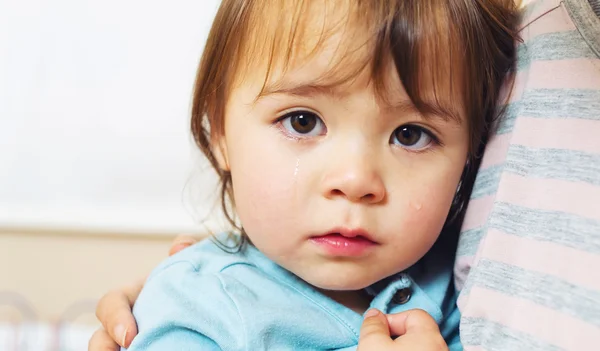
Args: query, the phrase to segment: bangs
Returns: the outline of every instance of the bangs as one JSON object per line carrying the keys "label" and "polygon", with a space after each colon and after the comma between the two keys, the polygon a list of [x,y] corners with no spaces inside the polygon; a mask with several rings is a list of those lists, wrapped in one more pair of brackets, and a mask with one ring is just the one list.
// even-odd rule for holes
{"label": "bangs", "polygon": [[253,81],[262,81],[262,86],[257,98],[274,90],[283,90],[284,78],[309,66],[311,71],[301,79],[310,76],[310,85],[318,89],[332,89],[349,84],[365,75],[383,100],[386,96],[386,82],[390,80],[390,68],[393,64],[389,48],[389,34],[395,9],[391,1],[329,1],[292,0],[288,1],[253,1],[248,11],[247,29],[241,32],[239,50],[232,67],[231,88]]}
{"label": "bangs", "polygon": [[423,0],[417,1],[398,1],[398,7],[390,37],[391,49],[394,53],[395,66],[407,94],[414,105],[424,115],[435,114],[459,121],[466,116],[465,107],[468,101],[466,85],[468,80],[463,76],[469,71],[466,66],[465,53],[465,43],[460,35],[460,23],[452,18],[454,10],[452,4],[461,1]]}

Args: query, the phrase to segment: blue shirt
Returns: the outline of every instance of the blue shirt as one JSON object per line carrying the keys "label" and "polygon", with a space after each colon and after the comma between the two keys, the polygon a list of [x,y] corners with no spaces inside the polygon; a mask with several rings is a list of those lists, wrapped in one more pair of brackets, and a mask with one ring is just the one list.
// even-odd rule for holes
{"label": "blue shirt", "polygon": [[[327,297],[299,278],[270,260],[254,247],[250,245],[238,253],[226,253],[211,240],[205,240],[167,259],[150,275],[133,309],[139,333],[128,350],[178,350],[356,350],[363,316]],[[417,308],[427,311],[437,322],[451,350],[462,350],[458,335],[459,312],[456,306],[456,295],[452,282],[452,255],[446,255],[447,249],[435,251],[435,246],[427,256],[411,269],[379,282],[367,289],[374,297],[370,306],[386,313],[394,313]],[[406,299],[406,291],[410,291],[410,298]]]}

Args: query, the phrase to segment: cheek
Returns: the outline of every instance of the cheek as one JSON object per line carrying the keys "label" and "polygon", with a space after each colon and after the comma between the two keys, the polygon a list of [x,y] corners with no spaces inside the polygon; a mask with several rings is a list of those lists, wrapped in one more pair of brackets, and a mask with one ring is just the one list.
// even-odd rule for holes
{"label": "cheek", "polygon": [[[271,144],[265,142],[269,138],[264,138],[259,142],[254,142],[253,138],[247,138],[242,142],[238,143],[232,142],[228,146],[230,164],[233,183],[233,188],[236,211],[242,222],[246,231],[253,241],[257,241],[256,236],[265,236],[284,232],[280,228],[291,225],[290,221],[296,219],[299,210],[296,205],[297,180],[295,175],[298,164],[297,158],[281,149],[281,145]],[[282,152],[272,152],[277,147]]]}
{"label": "cheek", "polygon": [[455,167],[449,167],[425,172],[420,172],[421,176],[412,175],[407,178],[408,182],[401,187],[408,190],[397,193],[391,200],[397,206],[391,206],[392,213],[388,213],[389,218],[395,218],[394,222],[395,228],[404,228],[399,231],[395,231],[403,234],[394,237],[398,239],[395,244],[399,250],[414,252],[416,258],[426,252],[437,239],[446,220],[460,177],[462,170]]}
{"label": "cheek", "polygon": [[423,232],[437,235],[441,229],[447,216],[456,188],[454,183],[448,184],[443,184],[447,182],[441,182],[437,183],[430,183],[426,186],[415,188],[413,193],[406,206],[407,219],[408,223],[407,228],[414,228],[421,227]]}
{"label": "cheek", "polygon": [[418,217],[418,212],[422,212],[422,216],[428,216],[432,222],[437,224],[441,228],[444,223],[455,195],[463,168],[461,163],[457,161],[458,166],[452,166],[442,170],[436,174],[432,172],[432,176],[428,180],[421,188],[420,195],[416,195],[424,204],[421,211],[416,212]]}
{"label": "cheek", "polygon": [[412,207],[417,213],[421,212],[433,216],[440,216],[445,217],[449,210],[452,201],[455,196],[462,171],[462,167],[450,167],[446,170],[442,169],[437,172],[430,172],[429,176],[421,177],[422,181],[418,185],[414,186],[414,191],[412,194],[414,205]]}

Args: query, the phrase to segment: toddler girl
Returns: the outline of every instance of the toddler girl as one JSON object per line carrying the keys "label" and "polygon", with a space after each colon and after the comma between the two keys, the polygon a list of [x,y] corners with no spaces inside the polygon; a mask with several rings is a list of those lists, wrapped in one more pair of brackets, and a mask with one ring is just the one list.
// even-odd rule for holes
{"label": "toddler girl", "polygon": [[[514,59],[512,29],[517,21],[513,1],[362,0],[223,0],[215,18],[198,71],[192,110],[192,130],[197,144],[214,167],[222,182],[223,209],[237,229],[190,247],[168,259],[150,275],[134,307],[139,333],[128,350],[355,350],[364,313],[372,308],[389,314],[418,308],[427,312],[439,326],[438,336],[452,350],[461,350],[458,329],[459,315],[452,281],[453,243],[481,151],[496,109],[500,87]],[[415,339],[410,344],[419,351],[432,341]]]}

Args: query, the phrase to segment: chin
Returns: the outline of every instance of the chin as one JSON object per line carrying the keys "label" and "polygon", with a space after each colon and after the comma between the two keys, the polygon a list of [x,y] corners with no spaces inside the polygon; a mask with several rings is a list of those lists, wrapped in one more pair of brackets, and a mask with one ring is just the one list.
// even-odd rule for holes
{"label": "chin", "polygon": [[380,280],[372,277],[362,277],[356,274],[351,277],[345,277],[338,274],[333,274],[330,276],[326,275],[317,277],[308,277],[308,279],[303,279],[317,288],[325,290],[340,291],[354,291],[363,289],[375,283]]}

